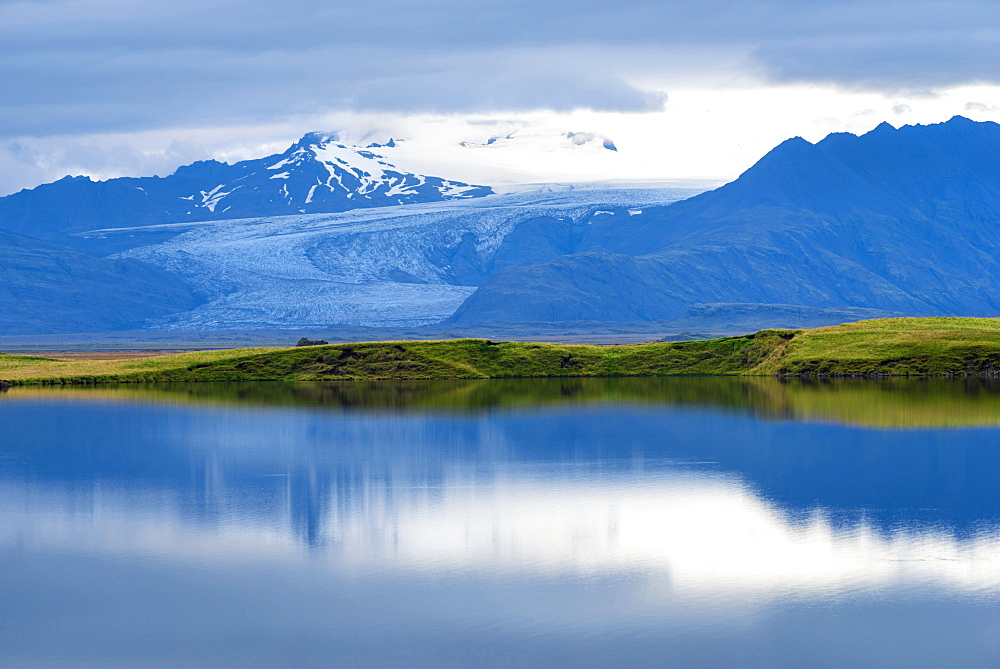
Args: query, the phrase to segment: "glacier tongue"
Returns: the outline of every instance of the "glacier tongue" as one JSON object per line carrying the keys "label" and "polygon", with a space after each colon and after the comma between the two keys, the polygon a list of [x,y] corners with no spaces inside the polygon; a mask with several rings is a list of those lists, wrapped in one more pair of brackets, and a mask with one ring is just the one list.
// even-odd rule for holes
{"label": "glacier tongue", "polygon": [[145,235],[162,237],[164,232],[180,233],[165,241],[134,248],[116,255],[140,259],[178,274],[209,299],[199,307],[150,325],[162,329],[240,329],[344,324],[372,326],[415,326],[436,323],[450,316],[484,279],[502,242],[520,223],[540,217],[584,219],[601,207],[635,207],[670,202],[691,194],[690,190],[604,188],[532,191],[468,200],[365,209],[333,214],[310,214],[91,231],[91,235],[130,235],[140,242]]}
{"label": "glacier tongue", "polygon": [[256,286],[248,286],[174,318],[165,319],[155,325],[156,329],[175,330],[248,329],[318,326],[341,324],[379,327],[410,327],[436,323],[450,316],[476,288],[464,286],[436,285],[419,285],[384,282],[368,284],[343,284],[330,281],[293,281],[274,278]]}

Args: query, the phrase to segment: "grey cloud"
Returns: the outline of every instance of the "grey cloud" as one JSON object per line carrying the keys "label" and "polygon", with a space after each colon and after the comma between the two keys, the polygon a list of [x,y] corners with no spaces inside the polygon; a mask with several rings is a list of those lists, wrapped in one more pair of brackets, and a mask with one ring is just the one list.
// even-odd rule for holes
{"label": "grey cloud", "polygon": [[146,151],[132,143],[122,140],[114,141],[90,139],[76,139],[65,143],[54,138],[42,140],[12,141],[0,144],[0,195],[5,195],[20,189],[66,176],[84,173],[101,176],[170,174],[180,165],[206,158],[205,147],[198,143],[175,141],[162,150],[155,152]]}
{"label": "grey cloud", "polygon": [[416,76],[404,66],[394,73],[371,72],[350,82],[349,106],[360,109],[413,109],[423,111],[446,111],[455,109],[477,111],[545,108],[562,111],[578,108],[614,111],[654,111],[662,109],[666,99],[666,94],[639,90],[614,75],[615,54],[605,54],[605,48],[567,48],[555,52],[527,48],[519,50],[508,49],[482,53],[465,54],[457,59],[450,56],[426,58],[419,62],[420,69],[434,71],[434,76]]}
{"label": "grey cloud", "polygon": [[418,54],[398,46],[349,48],[333,45],[318,47],[303,55],[280,50],[243,52],[196,49],[173,50],[169,54],[140,52],[120,57],[99,52],[74,55],[63,52],[5,59],[9,67],[0,67],[0,89],[23,91],[16,102],[0,104],[0,126],[10,135],[142,129],[153,125],[206,122],[260,122],[279,116],[314,114],[328,110],[489,111],[533,108],[647,111],[662,109],[665,96],[634,88],[615,74],[613,53],[602,61],[602,49],[565,48],[553,53],[529,49]]}
{"label": "grey cloud", "polygon": [[951,31],[932,34],[885,34],[851,38],[831,37],[821,39],[789,41],[760,48],[754,53],[773,79],[788,81],[824,81],[857,88],[879,89],[888,91],[911,90],[924,90],[961,83],[1000,83],[1000,38],[995,34],[973,34]]}
{"label": "grey cloud", "polygon": [[15,143],[10,143],[6,146],[0,145],[0,196],[8,194],[21,188],[48,180],[51,176],[50,172],[37,164],[37,156],[35,156],[23,146]]}
{"label": "grey cloud", "polygon": [[0,2],[0,120],[0,133],[7,136],[131,130],[197,123],[255,122],[340,109],[459,111],[587,108],[636,111],[660,109],[664,98],[628,84],[629,73],[685,68],[684,49],[704,60],[707,53],[743,50],[766,76],[778,81],[807,80],[894,90],[924,88],[976,81],[1000,82],[1000,5],[993,0],[830,1],[646,0],[481,0],[471,3],[454,0],[374,0],[368,3],[306,0],[173,0],[157,4],[142,0],[61,0]]}
{"label": "grey cloud", "polygon": [[965,111],[975,111],[988,113],[1000,110],[1000,106],[996,105],[987,104],[979,102],[969,102],[964,105]]}

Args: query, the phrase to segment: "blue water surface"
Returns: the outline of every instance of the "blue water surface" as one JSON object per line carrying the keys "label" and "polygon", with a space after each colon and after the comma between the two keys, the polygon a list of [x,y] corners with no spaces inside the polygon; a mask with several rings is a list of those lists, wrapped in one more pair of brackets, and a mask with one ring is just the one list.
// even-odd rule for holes
{"label": "blue water surface", "polygon": [[771,380],[647,379],[372,385],[362,389],[240,385],[72,390],[13,389],[0,398],[0,665],[436,666],[998,666],[1000,660],[1000,394],[989,384],[790,386]]}

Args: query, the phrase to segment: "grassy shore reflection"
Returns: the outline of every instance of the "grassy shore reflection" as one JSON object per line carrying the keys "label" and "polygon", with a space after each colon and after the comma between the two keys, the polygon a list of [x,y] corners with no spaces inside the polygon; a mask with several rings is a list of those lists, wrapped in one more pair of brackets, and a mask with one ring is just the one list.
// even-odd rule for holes
{"label": "grassy shore reflection", "polygon": [[519,407],[573,404],[628,403],[667,407],[699,407],[745,411],[764,418],[831,422],[871,427],[904,428],[984,426],[1000,424],[1000,380],[989,378],[945,379],[941,378],[841,379],[818,380],[723,377],[677,378],[586,378],[424,381],[209,383],[139,384],[91,387],[18,387],[5,394],[9,400],[44,397],[101,401],[142,401],[221,405],[306,407],[341,410],[424,410],[470,412]]}

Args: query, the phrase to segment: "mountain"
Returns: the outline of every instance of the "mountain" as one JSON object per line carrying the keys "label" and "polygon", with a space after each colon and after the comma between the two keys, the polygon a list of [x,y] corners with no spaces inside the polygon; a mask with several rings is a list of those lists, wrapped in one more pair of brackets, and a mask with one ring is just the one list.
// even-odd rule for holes
{"label": "mountain", "polygon": [[[165,178],[123,178],[101,182],[70,178],[0,199],[0,228],[21,255],[0,256],[6,263],[2,285],[11,293],[1,300],[8,333],[46,333],[127,329],[246,329],[338,325],[417,327],[446,319],[494,271],[549,259],[572,250],[550,236],[561,236],[568,221],[578,221],[582,231],[591,212],[628,204],[660,204],[691,195],[692,189],[536,187],[486,198],[492,190],[389,169],[397,141],[354,148],[313,132],[280,155],[229,165],[208,160],[190,165]],[[292,202],[268,200],[277,190]],[[324,213],[301,213],[306,207],[335,210]],[[260,210],[263,215],[234,217]]]}
{"label": "mountain", "polygon": [[69,248],[50,245],[28,237],[0,231],[0,314],[0,334],[90,332],[142,327],[147,320],[194,308],[200,301],[185,284],[172,274],[132,259],[107,259],[94,257]]}
{"label": "mountain", "polygon": [[395,166],[387,157],[397,145],[395,140],[363,147],[341,143],[336,135],[316,132],[307,134],[281,154],[231,164],[210,160],[181,167],[168,177],[125,177],[96,182],[87,177],[71,177],[0,198],[0,228],[13,232],[63,241],[67,233],[96,229],[293,214],[341,212],[353,209],[481,197],[493,193],[492,188],[411,173]]}
{"label": "mountain", "polygon": [[[1000,312],[1000,125],[956,117],[945,123],[897,128],[884,124],[864,135],[834,134],[814,144],[798,138],[783,142],[732,183],[677,203],[692,191],[626,187],[547,186],[483,198],[486,190],[388,170],[388,158],[358,173],[365,153],[391,156],[395,146],[347,147],[324,135],[309,135],[281,155],[235,164],[197,163],[165,178],[59,182],[0,199],[0,227],[38,228],[45,243],[10,236],[22,256],[7,258],[7,285],[49,285],[52,309],[40,292],[18,317],[63,331],[69,321],[87,330],[132,327],[197,330],[346,325],[409,327],[439,323],[460,333],[462,328],[575,321],[579,323],[675,323],[678,330],[710,332],[761,325],[816,325],[879,315],[980,315]],[[128,205],[168,191],[172,187],[179,209],[157,212]],[[91,274],[99,279],[93,303],[74,297],[77,283]],[[321,202],[316,193],[330,197],[322,206],[365,206],[345,211],[300,213],[301,205]],[[108,314],[117,281],[127,313]],[[420,184],[410,196],[430,199],[407,204],[400,183]],[[292,204],[266,199],[268,194],[288,192]],[[64,254],[70,271],[59,274],[53,267]],[[270,213],[237,218],[235,213],[258,210]],[[146,278],[131,285],[129,272]],[[77,316],[59,306],[76,304]],[[39,255],[22,255],[31,243]]]}
{"label": "mountain", "polygon": [[493,273],[447,322],[456,325],[501,321],[620,321],[677,319],[696,304],[802,305],[819,308],[861,308],[913,314],[978,315],[1000,310],[1000,125],[956,117],[945,123],[896,129],[884,123],[865,135],[833,134],[814,145],[798,137],[782,143],[732,183],[682,202],[637,210],[620,207],[594,217],[593,228],[556,258]]}

